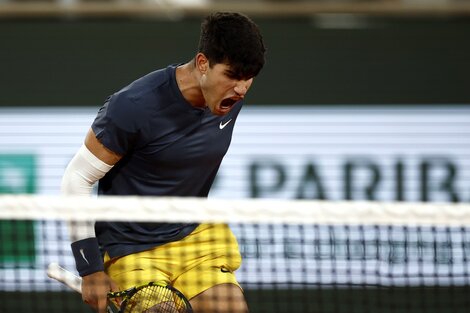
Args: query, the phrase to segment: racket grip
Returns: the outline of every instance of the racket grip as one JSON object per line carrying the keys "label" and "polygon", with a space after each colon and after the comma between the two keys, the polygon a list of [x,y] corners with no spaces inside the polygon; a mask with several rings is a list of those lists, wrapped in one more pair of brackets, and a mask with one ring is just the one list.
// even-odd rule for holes
{"label": "racket grip", "polygon": [[56,263],[50,263],[47,269],[47,274],[49,277],[54,279],[66,285],[70,288],[74,290],[79,293],[81,293],[81,289],[82,279],[71,272],[63,268],[59,265]]}
{"label": "racket grip", "polygon": [[[50,263],[47,269],[47,275],[52,278],[62,283],[79,293],[81,293],[81,289],[82,279],[71,272],[65,269],[56,263]],[[120,310],[112,302],[108,301],[107,309],[107,313],[120,313]]]}

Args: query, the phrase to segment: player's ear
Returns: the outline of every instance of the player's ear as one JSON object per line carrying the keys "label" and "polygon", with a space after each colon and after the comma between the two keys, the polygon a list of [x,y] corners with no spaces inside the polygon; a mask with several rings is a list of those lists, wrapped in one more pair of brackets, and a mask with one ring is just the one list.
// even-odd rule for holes
{"label": "player's ear", "polygon": [[206,73],[209,66],[209,61],[206,56],[202,53],[198,53],[196,56],[196,68],[201,72],[199,73],[204,74]]}

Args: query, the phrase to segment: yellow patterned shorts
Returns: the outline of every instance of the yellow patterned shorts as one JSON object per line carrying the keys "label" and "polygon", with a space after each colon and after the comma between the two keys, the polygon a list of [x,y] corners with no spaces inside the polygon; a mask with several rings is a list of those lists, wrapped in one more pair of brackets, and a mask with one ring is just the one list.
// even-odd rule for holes
{"label": "yellow patterned shorts", "polygon": [[229,283],[239,285],[233,272],[241,266],[241,257],[237,241],[227,224],[201,224],[191,233],[180,241],[173,242],[145,251],[117,258],[111,259],[105,255],[105,267],[108,274],[119,286],[122,290],[154,281],[162,281],[172,285],[179,290],[189,299],[218,284]]}

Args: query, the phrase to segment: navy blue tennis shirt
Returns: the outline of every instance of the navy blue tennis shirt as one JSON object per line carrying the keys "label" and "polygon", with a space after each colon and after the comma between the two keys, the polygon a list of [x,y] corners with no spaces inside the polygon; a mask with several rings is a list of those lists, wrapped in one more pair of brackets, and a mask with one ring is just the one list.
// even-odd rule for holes
{"label": "navy blue tennis shirt", "polygon": [[[98,190],[99,195],[124,195],[202,197],[207,197],[222,160],[230,145],[234,124],[242,106],[242,101],[237,102],[226,116],[214,116],[209,109],[196,108],[185,100],[178,87],[175,76],[176,64],[163,69],[155,71],[135,81],[108,98],[92,124],[92,128],[97,138],[106,147],[124,157],[99,181]],[[96,222],[95,231],[101,247],[111,257],[121,256],[149,249],[162,244],[183,238],[196,228],[198,224],[114,222]]]}

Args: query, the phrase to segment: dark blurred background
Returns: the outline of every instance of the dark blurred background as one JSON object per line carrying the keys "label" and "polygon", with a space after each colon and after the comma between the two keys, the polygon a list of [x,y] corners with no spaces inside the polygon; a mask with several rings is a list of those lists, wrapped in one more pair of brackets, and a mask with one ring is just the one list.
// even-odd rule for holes
{"label": "dark blurred background", "polygon": [[462,0],[312,0],[308,1],[280,0],[224,1],[220,0],[86,1],[71,0],[53,1],[26,1],[0,0],[0,106],[99,106],[108,95],[144,74],[171,63],[185,62],[194,56],[198,40],[200,20],[209,12],[218,10],[241,11],[252,17],[262,28],[268,49],[268,62],[248,97],[249,103],[274,105],[297,104],[469,104],[468,76],[470,69],[470,3]]}

